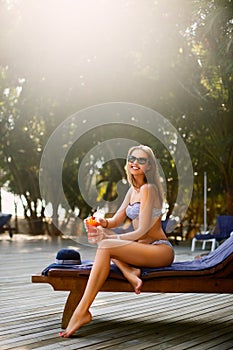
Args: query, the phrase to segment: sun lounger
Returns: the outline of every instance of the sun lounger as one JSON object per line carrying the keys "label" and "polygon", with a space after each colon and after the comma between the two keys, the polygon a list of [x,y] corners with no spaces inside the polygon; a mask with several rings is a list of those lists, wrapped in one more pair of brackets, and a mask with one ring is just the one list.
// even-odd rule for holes
{"label": "sun lounger", "polygon": [[10,238],[14,237],[13,236],[13,232],[15,231],[15,228],[12,228],[10,222],[12,215],[10,214],[6,214],[0,213],[0,233],[2,233],[6,231],[10,232],[9,233]]}
{"label": "sun lounger", "polygon": [[[200,259],[196,259],[191,261],[177,262],[173,263],[170,267],[162,268],[142,268],[143,287],[141,292],[160,293],[233,293],[233,235],[214,251]],[[71,291],[67,299],[63,314],[62,323],[62,328],[66,328],[70,318],[74,310],[78,304],[83,294],[91,268],[92,262],[84,262],[80,265],[72,265],[66,266],[58,264],[52,264],[45,268],[43,272],[32,276],[32,283],[48,283],[57,291]],[[109,277],[101,288],[102,292],[134,292],[133,288],[123,276],[115,265],[112,265]]]}
{"label": "sun lounger", "polygon": [[195,246],[197,242],[202,242],[202,250],[204,250],[207,242],[211,243],[211,251],[213,251],[216,247],[218,245],[229,237],[233,231],[233,216],[231,215],[222,215],[217,217],[217,224],[213,231],[217,230],[217,232],[215,233],[211,231],[206,231],[208,232],[196,234],[192,240],[191,248],[191,252],[195,250]]}

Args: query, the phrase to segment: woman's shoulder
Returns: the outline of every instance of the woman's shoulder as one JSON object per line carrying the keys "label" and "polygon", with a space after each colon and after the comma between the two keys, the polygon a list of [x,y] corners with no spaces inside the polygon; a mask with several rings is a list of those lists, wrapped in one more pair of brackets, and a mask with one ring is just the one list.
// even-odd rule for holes
{"label": "woman's shoulder", "polygon": [[141,198],[148,198],[148,195],[151,199],[152,200],[157,197],[157,190],[155,186],[156,185],[150,184],[143,184],[145,185],[141,186],[140,190],[141,196]]}
{"label": "woman's shoulder", "polygon": [[145,183],[147,184],[142,185],[140,190],[143,192],[149,191],[152,192],[152,191],[157,193],[157,189],[155,185],[150,183]]}
{"label": "woman's shoulder", "polygon": [[133,191],[133,186],[130,186],[126,193],[126,195],[131,195]]}
{"label": "woman's shoulder", "polygon": [[125,201],[131,202],[130,201],[130,200],[132,193],[132,187],[130,187],[127,191],[125,195]]}

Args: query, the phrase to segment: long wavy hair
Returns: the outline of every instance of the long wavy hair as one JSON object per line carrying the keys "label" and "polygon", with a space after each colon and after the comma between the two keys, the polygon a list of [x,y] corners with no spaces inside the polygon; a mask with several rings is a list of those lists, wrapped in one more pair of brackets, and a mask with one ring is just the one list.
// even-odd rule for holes
{"label": "long wavy hair", "polygon": [[[162,206],[164,199],[164,194],[160,178],[158,166],[156,157],[154,153],[150,147],[143,145],[138,145],[130,148],[128,152],[127,157],[132,154],[134,150],[141,150],[147,154],[148,159],[150,166],[150,167],[145,174],[144,180],[146,184],[147,183],[155,185],[156,189],[157,189],[160,200]],[[126,164],[126,169],[127,179],[130,185],[131,185],[135,188],[137,188],[136,183],[134,176],[130,172],[128,168],[128,164]]]}

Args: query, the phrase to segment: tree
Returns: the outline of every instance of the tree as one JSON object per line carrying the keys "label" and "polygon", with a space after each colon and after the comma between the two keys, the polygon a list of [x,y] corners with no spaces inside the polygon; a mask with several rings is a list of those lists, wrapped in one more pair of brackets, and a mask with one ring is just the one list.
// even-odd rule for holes
{"label": "tree", "polygon": [[212,2],[200,1],[195,1],[198,11],[194,16],[194,20],[196,24],[192,37],[193,45],[193,51],[200,65],[201,75],[201,82],[205,90],[205,95],[200,101],[200,114],[196,121],[200,127],[196,129],[196,134],[200,144],[206,153],[206,158],[207,164],[212,163],[219,174],[220,186],[218,190],[222,191],[225,198],[226,206],[222,209],[222,213],[233,214],[233,140],[232,136],[233,132],[232,116],[233,110],[233,62],[232,58],[233,52],[233,43],[232,39],[233,27],[233,11],[232,2],[228,0],[222,1],[210,1]]}
{"label": "tree", "polygon": [[[217,204],[211,207],[211,221],[220,212],[232,213],[232,123],[232,10],[231,1],[174,0],[142,1],[96,1],[96,8],[91,6],[89,1],[81,2],[60,0],[54,5],[54,1],[15,1],[11,3],[1,0],[1,27],[0,40],[2,72],[8,77],[2,76],[1,111],[1,139],[0,154],[3,173],[11,189],[21,196],[25,207],[25,215],[28,221],[44,223],[45,204],[39,191],[39,171],[41,156],[45,146],[55,128],[69,116],[87,106],[112,101],[125,101],[145,105],[163,114],[181,134],[190,152],[195,173],[194,195],[186,218],[202,222],[203,188],[203,171],[208,171],[211,201]],[[79,167],[86,153],[101,142],[116,136],[130,135],[140,142],[148,144],[158,151],[160,161],[168,179],[167,186],[169,207],[171,212],[176,198],[178,181],[176,168],[170,155],[153,137],[140,131],[119,127],[113,131],[110,127],[102,130],[92,130],[79,140],[79,144],[72,147],[64,163],[62,181],[71,211],[80,210],[79,216],[83,218],[91,209],[84,199],[77,185]],[[97,200],[115,200],[117,183],[125,176],[122,159],[115,160],[111,166],[95,156],[87,162],[86,174],[94,174],[85,178],[87,187],[94,183],[98,184]],[[56,184],[52,182],[45,191],[54,193],[53,217],[57,228],[59,220],[59,207],[66,204],[59,201]],[[67,212],[66,223],[74,213]],[[71,137],[75,129],[75,125],[69,129]],[[90,196],[97,194],[90,190]]]}

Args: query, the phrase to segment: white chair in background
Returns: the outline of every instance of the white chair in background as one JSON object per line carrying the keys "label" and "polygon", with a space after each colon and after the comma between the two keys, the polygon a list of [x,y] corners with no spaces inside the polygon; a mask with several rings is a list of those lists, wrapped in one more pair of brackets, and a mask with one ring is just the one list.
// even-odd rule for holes
{"label": "white chair in background", "polygon": [[222,215],[217,217],[217,225],[212,230],[197,234],[196,234],[192,240],[191,249],[192,253],[195,249],[196,243],[198,242],[202,242],[202,249],[204,250],[206,247],[206,243],[209,242],[211,243],[211,251],[213,251],[216,247],[218,245],[223,241],[230,237],[233,233],[232,228],[233,230],[233,216],[231,215]]}

